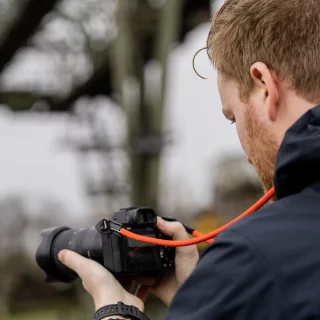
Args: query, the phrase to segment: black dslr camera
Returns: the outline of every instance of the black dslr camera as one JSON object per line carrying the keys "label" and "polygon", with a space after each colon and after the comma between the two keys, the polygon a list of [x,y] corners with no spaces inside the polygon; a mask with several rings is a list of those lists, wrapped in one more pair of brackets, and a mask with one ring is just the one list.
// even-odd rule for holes
{"label": "black dslr camera", "polygon": [[111,220],[103,219],[94,227],[87,229],[80,229],[76,230],[65,227],[46,229],[41,232],[43,240],[36,253],[36,260],[39,266],[44,270],[47,275],[46,282],[70,282],[77,278],[77,274],[62,264],[58,259],[58,253],[63,249],[69,249],[98,262],[115,275],[128,275],[133,276],[139,274],[146,274],[154,275],[167,269],[174,268],[175,249],[171,247],[165,247],[152,244],[139,242],[125,237],[119,234],[120,227],[123,227],[137,234],[160,239],[169,239],[156,228],[157,217],[155,211],[150,208],[139,208],[134,207],[122,209],[114,214]]}

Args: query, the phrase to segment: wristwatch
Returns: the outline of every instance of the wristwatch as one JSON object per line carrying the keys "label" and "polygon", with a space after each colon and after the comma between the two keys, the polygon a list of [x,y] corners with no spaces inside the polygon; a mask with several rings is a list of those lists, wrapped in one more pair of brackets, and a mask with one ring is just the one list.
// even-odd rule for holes
{"label": "wristwatch", "polygon": [[[133,320],[150,320],[147,316],[134,306],[125,305],[124,303],[119,301],[117,304],[109,305],[102,307],[97,310],[94,315],[93,320],[101,320],[106,317],[115,315],[119,316],[120,315]],[[117,320],[119,319],[115,319],[113,320]]]}

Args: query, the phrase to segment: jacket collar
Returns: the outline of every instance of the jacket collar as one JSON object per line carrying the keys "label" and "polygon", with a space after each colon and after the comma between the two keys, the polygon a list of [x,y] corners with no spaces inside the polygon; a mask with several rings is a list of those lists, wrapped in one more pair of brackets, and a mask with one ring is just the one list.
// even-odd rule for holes
{"label": "jacket collar", "polygon": [[299,192],[316,181],[320,179],[320,105],[306,112],[286,133],[279,150],[276,165],[274,182],[277,199],[279,199]]}

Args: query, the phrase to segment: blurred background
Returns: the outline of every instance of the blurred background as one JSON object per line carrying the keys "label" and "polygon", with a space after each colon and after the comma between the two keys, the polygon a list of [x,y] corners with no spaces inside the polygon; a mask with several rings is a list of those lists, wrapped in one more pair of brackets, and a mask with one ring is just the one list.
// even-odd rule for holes
{"label": "blurred background", "polygon": [[[193,72],[192,59],[197,50],[206,46],[210,17],[221,5],[222,1],[192,0],[0,0],[0,271],[0,318],[6,320],[30,319],[37,320],[92,319],[93,305],[78,281],[68,285],[49,285],[44,282],[44,274],[37,266],[34,259],[36,249],[40,242],[40,230],[48,227],[65,225],[76,228],[94,226],[102,217],[109,217],[119,208],[133,205],[152,206],[161,215],[174,217],[188,223],[202,232],[208,232],[239,214],[263,194],[257,177],[247,162],[239,144],[235,128],[223,117],[216,82],[216,73],[210,64],[205,50],[198,55],[195,63],[197,70],[207,81],[200,78]],[[146,312],[152,320],[163,319],[166,309],[155,297],[150,296],[146,306]]]}

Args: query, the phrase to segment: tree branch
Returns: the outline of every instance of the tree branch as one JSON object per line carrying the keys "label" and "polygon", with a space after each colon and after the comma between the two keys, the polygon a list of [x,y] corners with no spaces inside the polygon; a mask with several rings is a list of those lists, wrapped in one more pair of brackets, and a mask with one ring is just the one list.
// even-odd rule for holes
{"label": "tree branch", "polygon": [[39,26],[44,16],[52,10],[59,0],[30,0],[21,14],[4,38],[5,39],[0,46],[0,72],[2,72],[6,65],[10,62],[17,51],[26,44],[28,40],[34,33]]}

